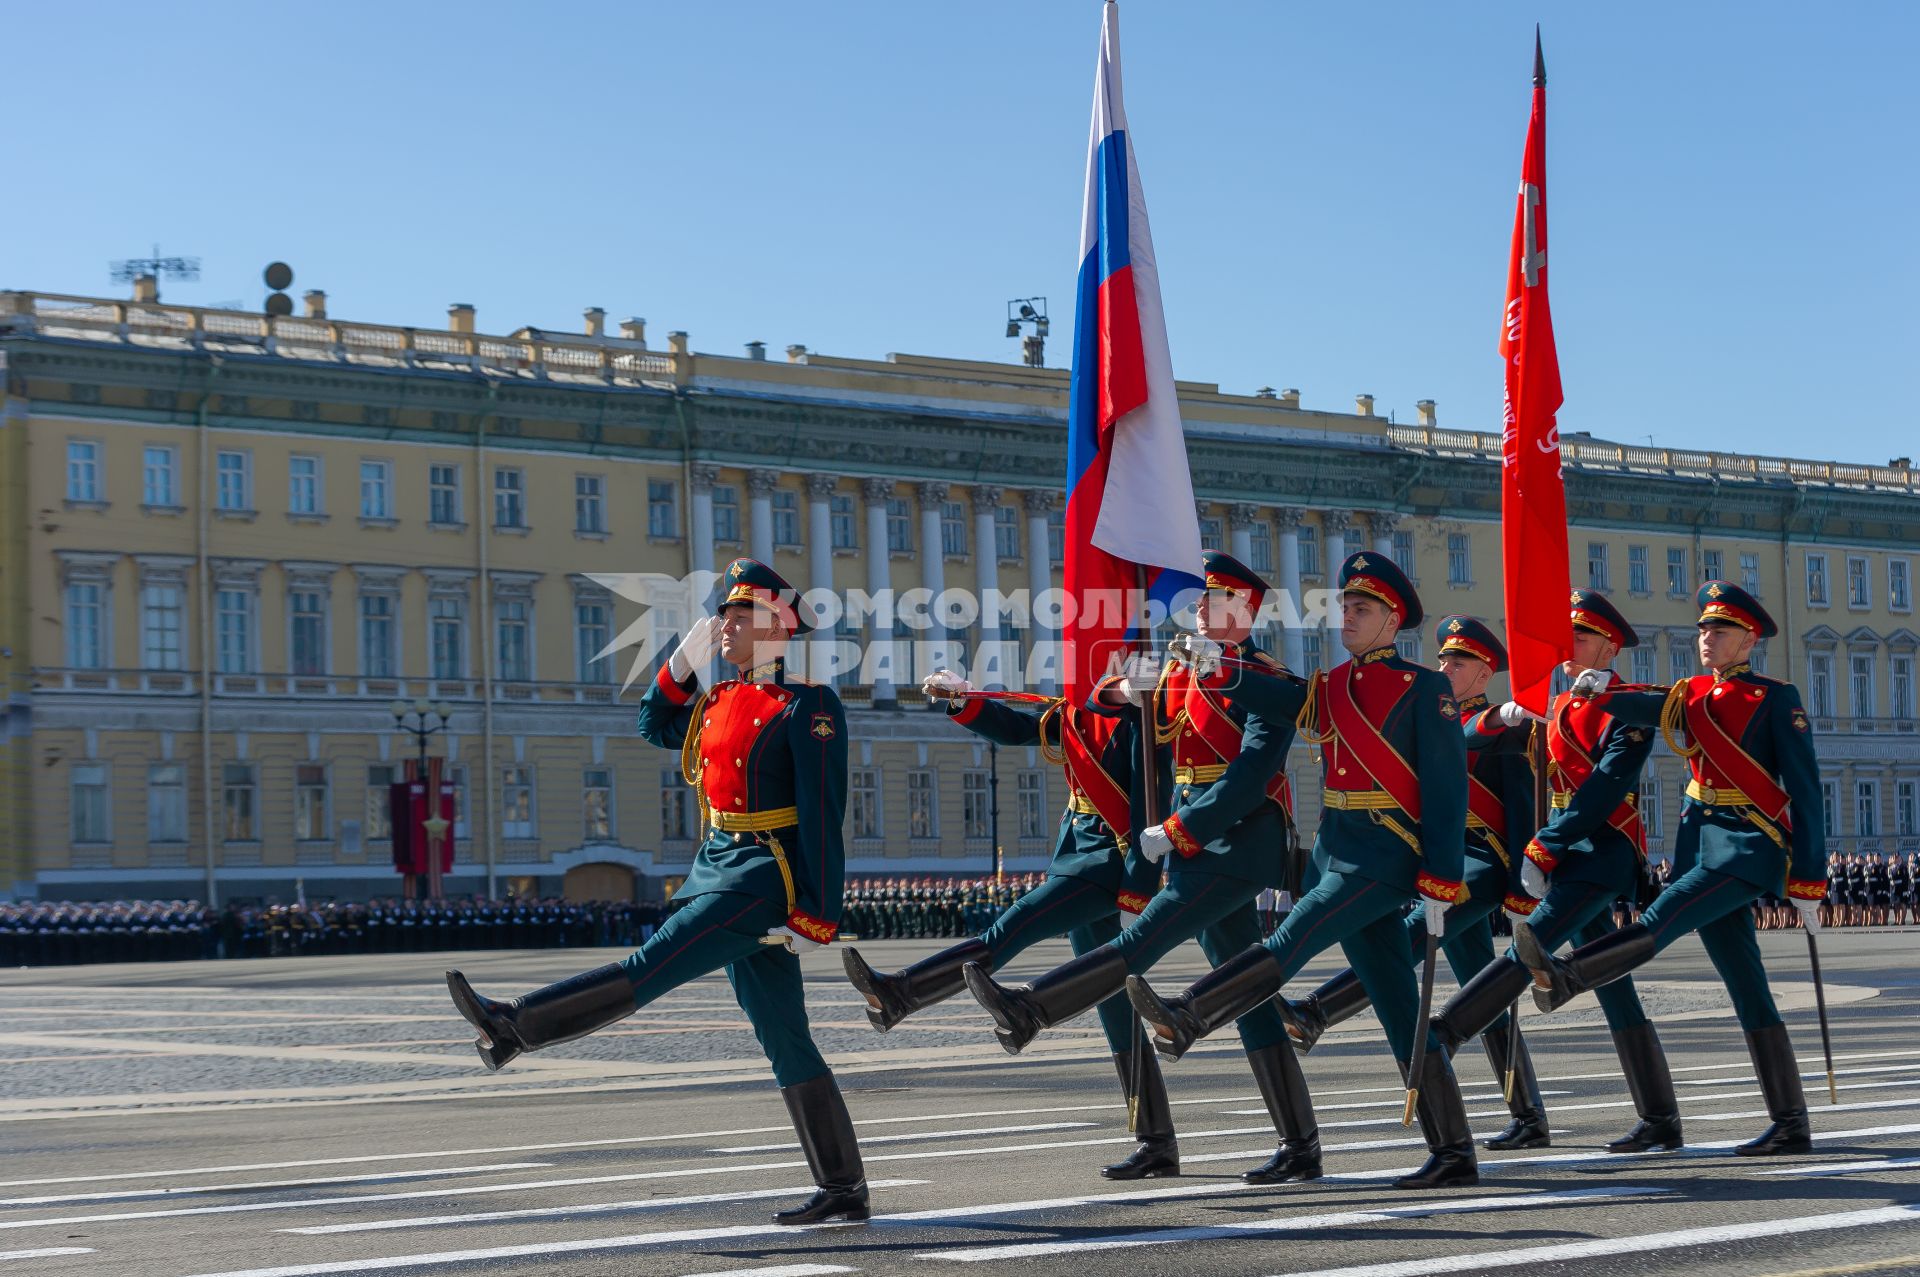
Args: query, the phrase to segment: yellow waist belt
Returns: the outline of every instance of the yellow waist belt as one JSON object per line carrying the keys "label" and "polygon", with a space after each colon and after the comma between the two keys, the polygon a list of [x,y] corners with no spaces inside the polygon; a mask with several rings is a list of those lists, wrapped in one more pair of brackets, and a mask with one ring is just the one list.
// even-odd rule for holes
{"label": "yellow waist belt", "polygon": [[713,827],[728,832],[766,832],[796,826],[798,822],[797,808],[792,806],[757,812],[728,812],[710,808],[710,822]]}
{"label": "yellow waist belt", "polygon": [[1390,794],[1382,790],[1349,791],[1327,790],[1324,794],[1324,806],[1333,810],[1399,810],[1399,804]]}
{"label": "yellow waist belt", "polygon": [[1179,784],[1210,783],[1223,778],[1229,766],[1224,763],[1190,766],[1176,766],[1174,770],[1174,781]]}
{"label": "yellow waist belt", "polygon": [[1690,780],[1685,791],[1687,797],[1711,806],[1752,807],[1758,806],[1739,789],[1719,788],[1703,784],[1696,780]]}
{"label": "yellow waist belt", "polygon": [[1083,815],[1100,816],[1099,811],[1092,800],[1084,794],[1070,794],[1067,805],[1069,810],[1076,814]]}

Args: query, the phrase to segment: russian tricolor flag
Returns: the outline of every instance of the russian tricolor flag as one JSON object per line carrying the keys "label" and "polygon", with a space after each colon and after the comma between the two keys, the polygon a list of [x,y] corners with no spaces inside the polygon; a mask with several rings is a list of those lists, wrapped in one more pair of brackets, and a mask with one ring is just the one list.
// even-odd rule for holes
{"label": "russian tricolor flag", "polygon": [[1117,5],[1105,3],[1088,152],[1069,405],[1065,585],[1077,608],[1064,636],[1068,700],[1080,702],[1125,648],[1132,615],[1120,602],[1139,587],[1143,568],[1152,597],[1165,601],[1202,583],[1199,527],[1175,389],[1146,206],[1123,107]]}

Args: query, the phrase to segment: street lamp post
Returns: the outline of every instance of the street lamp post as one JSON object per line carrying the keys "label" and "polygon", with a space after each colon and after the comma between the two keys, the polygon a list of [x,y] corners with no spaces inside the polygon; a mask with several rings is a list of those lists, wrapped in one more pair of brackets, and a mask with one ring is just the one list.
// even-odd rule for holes
{"label": "street lamp post", "polygon": [[[415,738],[417,747],[417,777],[423,786],[429,786],[427,741],[430,736],[447,729],[451,708],[446,702],[430,703],[422,697],[410,705],[397,699],[389,705],[396,729],[407,732]],[[430,900],[442,899],[441,844],[450,833],[446,821],[440,814],[439,793],[427,793],[428,819],[423,823],[428,840],[428,891]]]}

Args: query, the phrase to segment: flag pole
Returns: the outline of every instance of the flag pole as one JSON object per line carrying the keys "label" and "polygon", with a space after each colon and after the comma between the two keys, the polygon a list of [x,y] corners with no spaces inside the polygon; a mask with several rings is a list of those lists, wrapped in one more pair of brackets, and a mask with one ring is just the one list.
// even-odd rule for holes
{"label": "flag pole", "polygon": [[[1143,791],[1142,808],[1147,826],[1160,824],[1167,814],[1161,809],[1158,773],[1156,706],[1154,696],[1148,693],[1137,706],[1139,747],[1138,772]],[[1144,1066],[1142,1052],[1151,1048],[1135,1015],[1128,1093],[1128,1131],[1137,1135],[1139,1099]],[[1136,564],[1138,647],[1143,654],[1151,651],[1152,641],[1148,567]],[[1134,846],[1138,845],[1140,831],[1132,831]]]}

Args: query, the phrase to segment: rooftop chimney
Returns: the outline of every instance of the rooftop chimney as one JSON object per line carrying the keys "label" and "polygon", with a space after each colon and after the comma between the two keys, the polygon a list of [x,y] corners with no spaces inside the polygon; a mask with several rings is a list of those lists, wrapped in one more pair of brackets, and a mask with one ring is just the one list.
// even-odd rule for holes
{"label": "rooftop chimney", "polygon": [[134,279],[133,301],[138,302],[153,303],[159,301],[159,286],[158,277],[153,274],[141,274]]}
{"label": "rooftop chimney", "polygon": [[805,345],[797,344],[791,344],[786,347],[786,353],[789,363],[803,363],[807,361],[808,349]]}
{"label": "rooftop chimney", "polygon": [[476,311],[474,305],[466,303],[454,303],[448,307],[448,327],[451,332],[470,334],[475,332]]}
{"label": "rooftop chimney", "polygon": [[1260,386],[1254,393],[1254,397],[1261,399],[1265,399],[1272,400],[1277,398],[1277,393],[1274,387],[1268,386]]}
{"label": "rooftop chimney", "polygon": [[755,340],[745,343],[746,357],[751,360],[764,361],[766,357],[766,345],[764,341]]}
{"label": "rooftop chimney", "polygon": [[669,352],[675,355],[682,356],[688,354],[689,346],[688,334],[683,330],[675,330],[668,333]]}
{"label": "rooftop chimney", "polygon": [[620,334],[623,339],[634,341],[644,348],[646,339],[645,334],[646,322],[644,318],[630,317],[620,322],[619,326]]}
{"label": "rooftop chimney", "polygon": [[1283,407],[1297,410],[1300,406],[1300,391],[1296,388],[1286,388],[1279,392],[1278,399]]}
{"label": "rooftop chimney", "polygon": [[1371,394],[1356,394],[1356,413],[1361,416],[1370,417],[1374,415],[1375,397]]}
{"label": "rooftop chimney", "polygon": [[590,337],[599,338],[605,336],[605,309],[598,307],[589,307],[584,310],[585,334]]}
{"label": "rooftop chimney", "polygon": [[327,318],[326,307],[326,294],[323,290],[313,289],[304,293],[305,314],[307,318],[316,319],[323,319]]}
{"label": "rooftop chimney", "polygon": [[1424,399],[1416,402],[1416,408],[1420,425],[1429,428],[1437,426],[1437,413],[1435,400],[1430,399]]}

